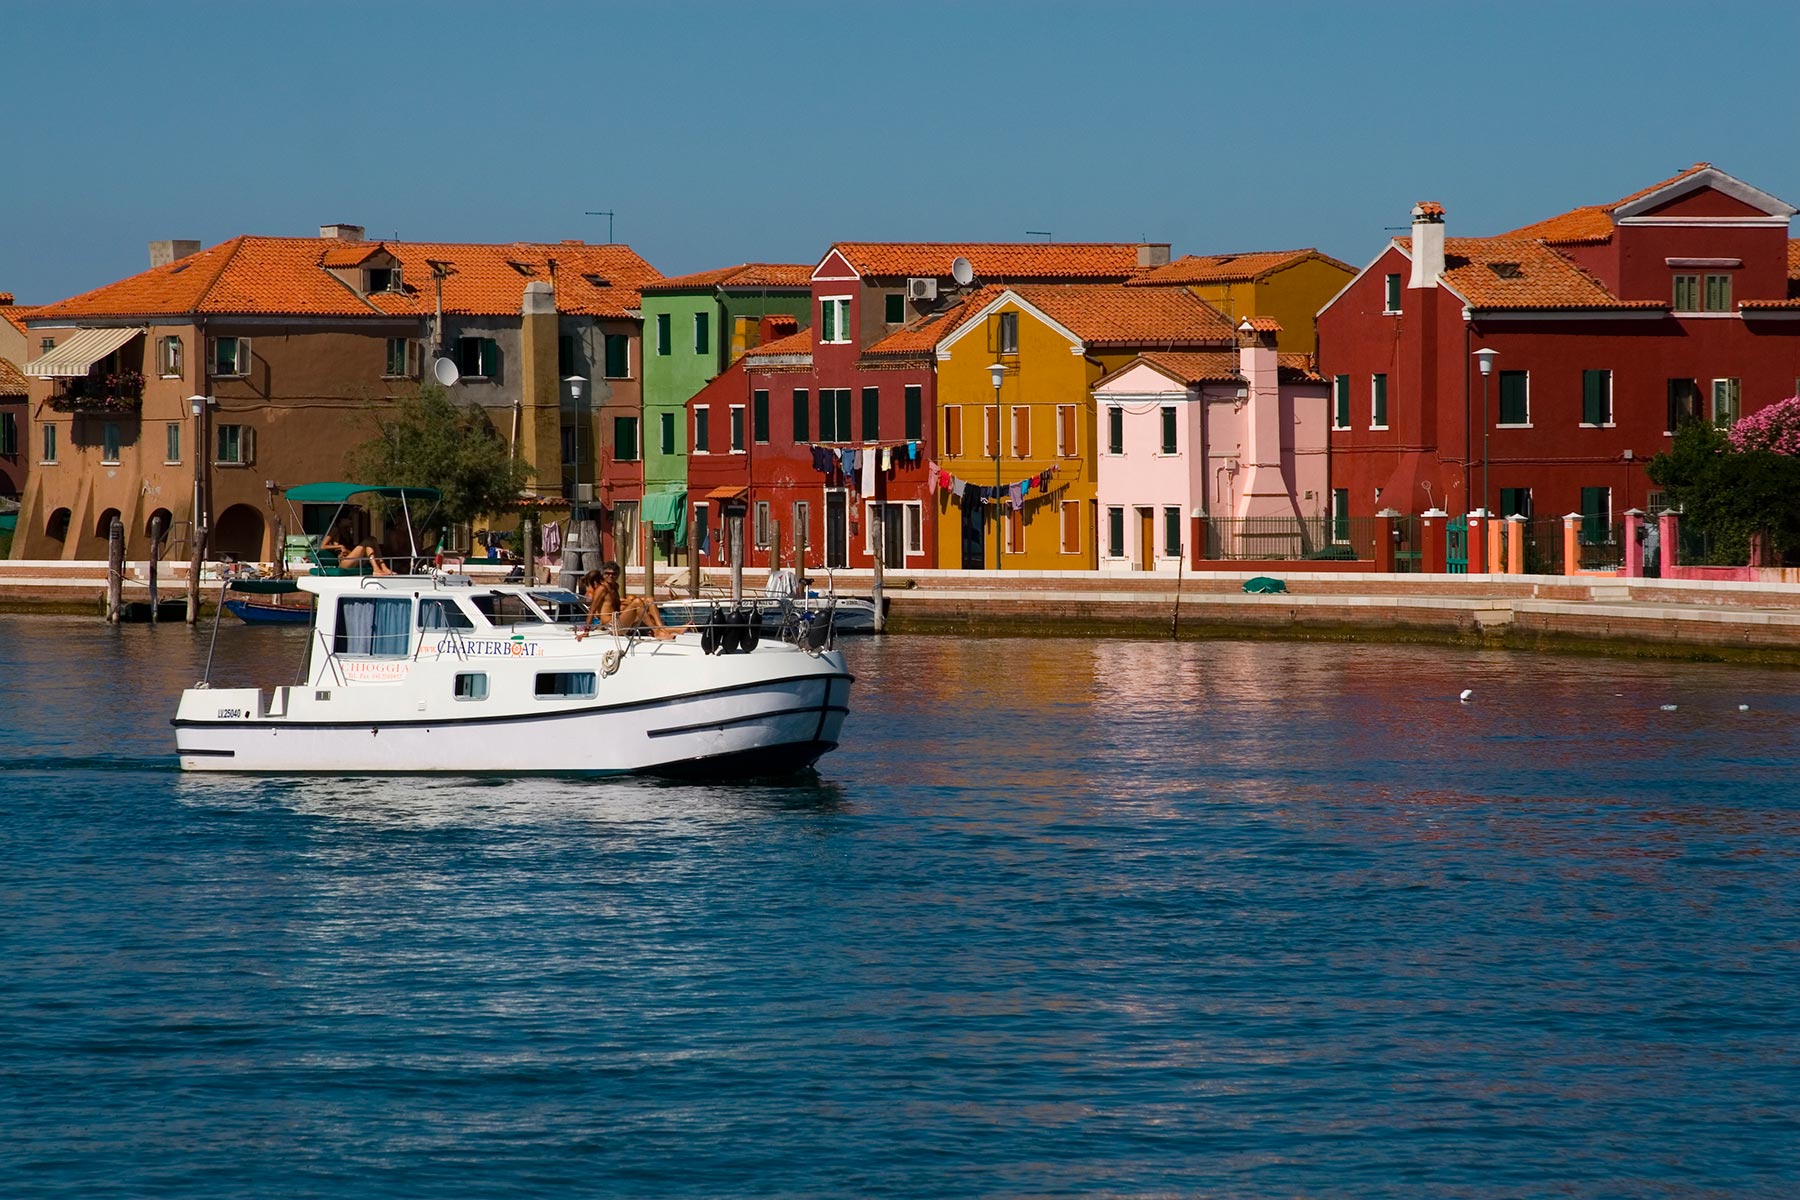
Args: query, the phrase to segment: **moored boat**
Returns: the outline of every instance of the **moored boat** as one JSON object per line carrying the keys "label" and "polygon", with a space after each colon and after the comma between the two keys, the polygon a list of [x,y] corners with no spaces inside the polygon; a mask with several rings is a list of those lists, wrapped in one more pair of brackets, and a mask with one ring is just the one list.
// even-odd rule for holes
{"label": "moored boat", "polygon": [[741,626],[685,632],[666,638],[606,632],[579,638],[586,608],[575,594],[552,587],[480,584],[441,572],[428,575],[305,576],[295,582],[317,601],[300,684],[260,688],[215,688],[204,682],[183,692],[174,722],[180,767],[188,771],[376,773],[396,772],[633,773],[732,776],[790,771],[808,766],[837,745],[853,680],[841,654],[815,633],[790,642]]}

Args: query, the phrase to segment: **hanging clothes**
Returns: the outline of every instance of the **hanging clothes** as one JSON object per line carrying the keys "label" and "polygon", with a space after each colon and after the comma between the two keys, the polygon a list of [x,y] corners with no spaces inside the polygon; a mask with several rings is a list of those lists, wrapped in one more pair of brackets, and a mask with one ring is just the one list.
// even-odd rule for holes
{"label": "hanging clothes", "polygon": [[935,462],[931,462],[928,467],[926,483],[927,481],[928,494],[935,495],[938,489],[938,470]]}
{"label": "hanging clothes", "polygon": [[559,524],[554,521],[543,524],[541,532],[541,545],[544,556],[553,558],[561,554],[562,542],[562,535]]}
{"label": "hanging clothes", "polygon": [[1023,484],[1013,484],[1008,487],[1008,499],[1011,510],[1016,512],[1022,508],[1023,498]]}
{"label": "hanging clothes", "polygon": [[891,448],[883,447],[880,452],[881,457],[880,468],[884,473],[892,469],[892,452]]}
{"label": "hanging clothes", "polygon": [[950,489],[954,497],[960,501],[966,497],[967,485],[961,479],[952,479],[950,485]]}
{"label": "hanging clothes", "polygon": [[861,495],[865,498],[872,498],[875,494],[875,486],[877,463],[877,458],[873,449],[862,452],[862,470]]}

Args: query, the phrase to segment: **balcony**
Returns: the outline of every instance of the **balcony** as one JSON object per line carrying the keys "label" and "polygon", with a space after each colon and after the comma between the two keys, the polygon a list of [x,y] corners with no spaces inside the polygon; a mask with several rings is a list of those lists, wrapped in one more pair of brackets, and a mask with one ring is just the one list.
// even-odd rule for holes
{"label": "balcony", "polygon": [[57,412],[79,414],[137,414],[141,409],[145,378],[139,371],[125,370],[116,372],[96,373],[83,377],[64,381],[47,403]]}

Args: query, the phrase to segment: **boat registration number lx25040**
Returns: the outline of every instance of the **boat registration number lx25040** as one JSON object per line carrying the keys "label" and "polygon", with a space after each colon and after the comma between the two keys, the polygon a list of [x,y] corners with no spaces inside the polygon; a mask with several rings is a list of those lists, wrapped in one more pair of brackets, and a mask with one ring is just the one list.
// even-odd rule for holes
{"label": "boat registration number lx25040", "polygon": [[222,708],[217,711],[217,719],[240,719],[243,715],[243,710],[238,708]]}

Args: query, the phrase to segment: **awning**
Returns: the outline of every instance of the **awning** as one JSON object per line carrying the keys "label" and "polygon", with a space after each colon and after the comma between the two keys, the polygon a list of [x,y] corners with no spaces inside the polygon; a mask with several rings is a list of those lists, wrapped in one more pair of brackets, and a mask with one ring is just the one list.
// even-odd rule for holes
{"label": "awning", "polygon": [[147,332],[143,327],[81,329],[42,356],[25,364],[21,369],[25,376],[37,378],[77,378],[87,375],[92,366],[134,338]]}
{"label": "awning", "polygon": [[747,486],[739,485],[728,485],[715,488],[706,495],[709,501],[725,502],[742,501],[747,497]]}
{"label": "awning", "polygon": [[641,519],[653,529],[658,530],[676,529],[681,526],[685,513],[686,491],[664,491],[647,495],[642,499]]}

